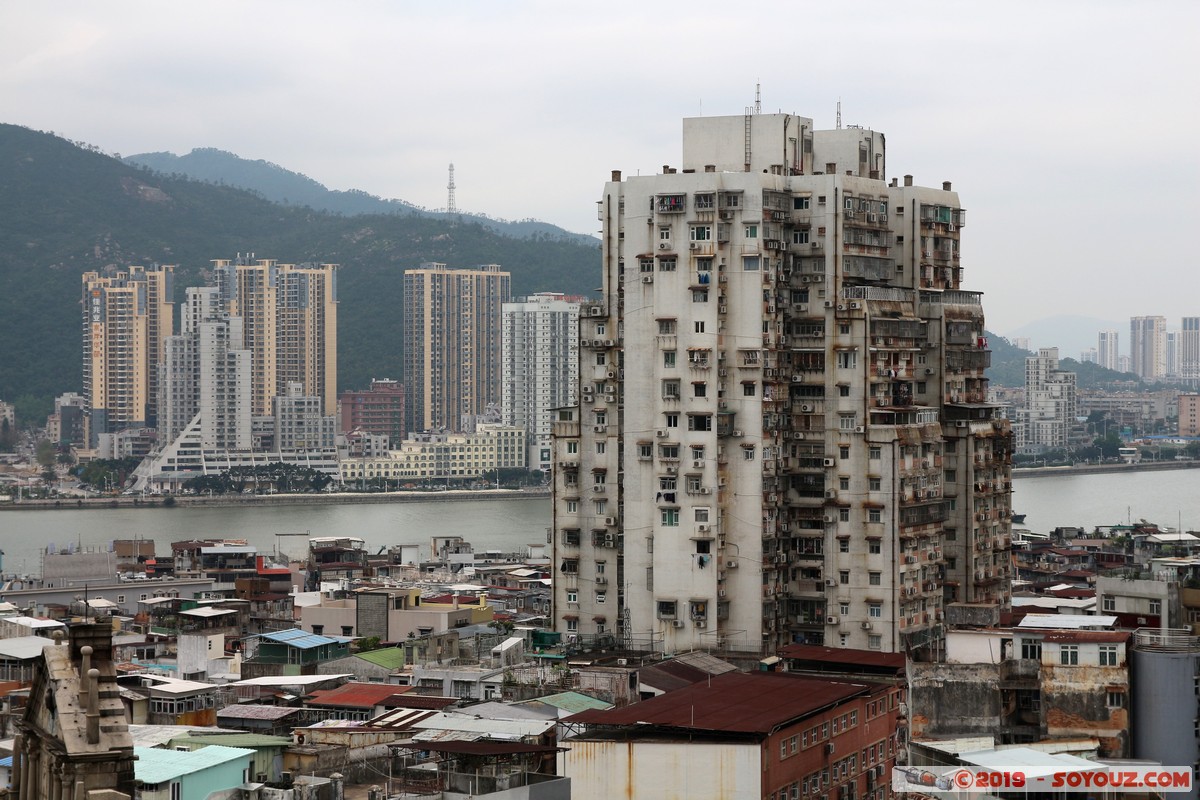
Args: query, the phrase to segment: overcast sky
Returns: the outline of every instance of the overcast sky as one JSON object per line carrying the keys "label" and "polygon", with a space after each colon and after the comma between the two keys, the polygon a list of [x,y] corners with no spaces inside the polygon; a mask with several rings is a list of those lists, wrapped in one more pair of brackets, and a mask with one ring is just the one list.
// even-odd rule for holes
{"label": "overcast sky", "polygon": [[1131,315],[1200,315],[1194,199],[1200,180],[1200,3],[1115,1],[766,3],[550,2],[210,2],[9,2],[0,13],[0,120],[54,132],[122,154],[214,147],[277,163],[337,189],[357,189],[434,208],[446,206],[447,166],[455,163],[458,208],[508,219],[536,217],[578,232],[596,232],[595,203],[612,168],[646,175],[680,159],[683,116],[743,114],[761,80],[763,110],[799,113],[831,129],[840,97],[844,122],[884,131],[891,177],[911,173],[920,185],[951,180],[969,214],[963,245],[966,288],[984,291],[989,327],[1003,333],[1040,317],[1072,313],[1123,321]]}

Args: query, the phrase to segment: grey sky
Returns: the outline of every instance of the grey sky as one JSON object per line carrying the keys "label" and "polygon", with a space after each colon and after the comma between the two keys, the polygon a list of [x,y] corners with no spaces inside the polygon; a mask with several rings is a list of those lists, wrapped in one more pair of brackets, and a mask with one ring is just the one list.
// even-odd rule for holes
{"label": "grey sky", "polygon": [[762,82],[763,109],[811,115],[818,127],[833,127],[839,97],[845,123],[875,128],[887,134],[889,172],[932,186],[951,179],[969,213],[963,247],[967,288],[983,290],[991,328],[1003,332],[1043,316],[1077,314],[1120,320],[1134,314],[1165,314],[1174,327],[1182,314],[1200,314],[1191,194],[1200,182],[1200,158],[1193,140],[1200,115],[1200,2],[853,2],[739,4],[735,3],[391,2],[300,2],[215,2],[7,3],[0,15],[0,118],[123,153],[215,147],[281,164],[337,189],[355,188],[432,207],[445,206],[448,162],[455,162],[458,207],[509,219],[536,217],[579,232],[596,232],[595,202],[611,169],[647,174],[679,159],[683,116],[741,114]]}

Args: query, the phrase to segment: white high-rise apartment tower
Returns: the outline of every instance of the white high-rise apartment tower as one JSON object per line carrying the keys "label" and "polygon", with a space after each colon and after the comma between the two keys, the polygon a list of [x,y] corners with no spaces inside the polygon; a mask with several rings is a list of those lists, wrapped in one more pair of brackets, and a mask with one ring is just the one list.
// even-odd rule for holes
{"label": "white high-rise apartment tower", "polygon": [[1112,370],[1118,369],[1119,347],[1119,333],[1115,330],[1104,330],[1099,332],[1097,349],[1098,355],[1097,363],[1102,367]]}
{"label": "white high-rise apartment tower", "polygon": [[1194,382],[1200,381],[1200,317],[1183,317],[1181,321],[1181,330],[1179,336],[1179,347],[1180,377],[1184,380]]}
{"label": "white high-rise apartment tower", "polygon": [[886,179],[883,134],[859,128],[815,132],[811,120],[789,114],[684,119],[682,167],[651,176],[613,177],[601,200],[603,301],[581,308],[580,404],[560,411],[554,426],[554,628],[577,637],[614,637],[625,644],[669,651],[708,647],[764,653],[794,641],[894,652],[940,647],[947,602],[1009,604],[1011,434],[1008,423],[986,399],[989,356],[980,293],[963,291],[959,244],[965,216],[949,183],[933,189]]}
{"label": "white high-rise apartment tower", "polygon": [[1131,370],[1141,378],[1159,378],[1166,374],[1166,319],[1161,316],[1140,316],[1131,318],[1131,333],[1130,344]]}
{"label": "white high-rise apartment tower", "polygon": [[515,302],[504,304],[502,310],[503,395],[502,410],[504,424],[522,428],[526,431],[526,463],[529,469],[549,470],[551,466],[551,410],[575,403],[578,377],[578,322],[579,302],[557,293],[539,293]]}

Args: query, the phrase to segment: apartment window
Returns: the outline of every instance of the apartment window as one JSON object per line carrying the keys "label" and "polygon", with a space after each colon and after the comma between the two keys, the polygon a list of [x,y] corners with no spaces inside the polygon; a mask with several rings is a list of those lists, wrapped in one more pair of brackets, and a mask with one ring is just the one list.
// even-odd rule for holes
{"label": "apartment window", "polygon": [[660,335],[674,335],[676,332],[676,320],[672,319],[657,319],[658,333]]}
{"label": "apartment window", "polygon": [[881,479],[877,477],[870,477],[869,480],[869,491],[881,491]]}
{"label": "apartment window", "polygon": [[1161,615],[1161,600],[1149,600],[1149,615]]}
{"label": "apartment window", "polygon": [[578,441],[568,441],[567,443],[566,452],[569,454],[578,454],[579,451],[578,446],[579,445]]}
{"label": "apartment window", "polygon": [[677,605],[676,601],[657,601],[657,617],[665,619],[674,619],[677,614]]}
{"label": "apartment window", "polygon": [[324,626],[319,624],[313,624],[312,627],[312,633],[315,635],[323,635],[323,630]]}
{"label": "apartment window", "polygon": [[755,460],[755,448],[751,446],[752,447],[742,447],[744,460],[749,461]]}
{"label": "apartment window", "polygon": [[574,632],[578,631],[578,623],[577,619],[566,619],[566,628],[567,632]]}
{"label": "apartment window", "polygon": [[758,238],[758,226],[753,224],[744,226],[744,238],[750,239],[754,239]]}
{"label": "apartment window", "polygon": [[839,394],[840,397],[850,397],[850,385],[843,384],[838,386]]}
{"label": "apartment window", "polygon": [[688,431],[712,431],[712,419],[711,415],[688,415]]}
{"label": "apartment window", "polygon": [[881,510],[876,508],[868,509],[868,523],[877,523],[881,522]]}
{"label": "apartment window", "polygon": [[1078,645],[1062,645],[1060,648],[1060,657],[1059,661],[1061,665],[1073,666],[1078,665]]}
{"label": "apartment window", "polygon": [[877,634],[872,634],[868,636],[868,648],[872,650],[881,650],[881,636]]}
{"label": "apartment window", "polygon": [[653,450],[653,445],[646,443],[638,443],[638,458],[642,460],[648,460],[652,458]]}
{"label": "apartment window", "polygon": [[1113,667],[1117,666],[1118,650],[1116,645],[1100,645],[1099,650],[1099,660],[1100,666],[1108,666]]}
{"label": "apartment window", "polygon": [[871,618],[881,618],[882,614],[882,604],[877,602],[868,603],[868,616]]}
{"label": "apartment window", "polygon": [[869,451],[868,456],[870,460],[881,460],[881,448],[875,445],[869,446]]}
{"label": "apartment window", "polygon": [[841,350],[837,352],[837,367],[843,369],[852,369],[856,368],[857,358],[857,351],[851,350]]}
{"label": "apartment window", "polygon": [[705,523],[709,521],[710,515],[710,509],[707,507],[699,507],[694,509],[694,517],[696,522],[701,523]]}
{"label": "apartment window", "polygon": [[1124,706],[1124,694],[1116,691],[1106,691],[1106,705],[1110,708],[1120,708]]}
{"label": "apartment window", "polygon": [[848,476],[839,476],[839,490],[844,491],[848,491],[850,488],[850,480]]}
{"label": "apartment window", "polygon": [[691,227],[690,231],[691,241],[702,242],[710,241],[712,238],[712,229],[710,225],[697,225]]}
{"label": "apartment window", "polygon": [[601,604],[605,603],[606,599],[606,592],[596,592],[595,597],[595,601],[597,604]]}
{"label": "apartment window", "polygon": [[577,590],[570,590],[566,592],[566,602],[569,604],[574,604],[578,602],[578,594]]}
{"label": "apartment window", "polygon": [[342,636],[348,637],[353,635],[353,626],[341,626]]}
{"label": "apartment window", "polygon": [[670,527],[677,527],[679,524],[679,508],[665,508],[660,510],[660,521],[663,526]]}
{"label": "apartment window", "polygon": [[840,522],[850,522],[850,508],[839,508],[838,510]]}
{"label": "apartment window", "polygon": [[663,351],[663,364],[664,368],[676,368],[676,351],[672,350]]}
{"label": "apartment window", "polygon": [[578,500],[567,500],[566,503],[566,511],[571,514],[578,513]]}
{"label": "apartment window", "polygon": [[839,645],[844,648],[849,646],[849,633],[840,633],[839,636]]}
{"label": "apartment window", "polygon": [[658,230],[659,235],[658,237],[660,241],[667,242],[671,240],[671,226],[660,226]]}
{"label": "apartment window", "polygon": [[742,384],[743,396],[746,397],[752,397],[756,395],[756,384],[753,382],[745,382]]}
{"label": "apartment window", "polygon": [[793,231],[792,238],[792,244],[808,244],[810,241],[810,233],[809,229],[799,229]]}
{"label": "apartment window", "polygon": [[662,395],[664,399],[669,399],[676,400],[680,399],[680,380],[664,380],[662,383]]}
{"label": "apartment window", "polygon": [[1115,611],[1115,597],[1105,596],[1102,601],[1102,605],[1103,611],[1110,612]]}
{"label": "apartment window", "polygon": [[660,258],[659,263],[659,271],[664,272],[675,272],[677,263],[675,258]]}
{"label": "apartment window", "polygon": [[708,290],[704,289],[697,289],[692,291],[692,303],[707,303],[709,298]]}
{"label": "apartment window", "polygon": [[594,444],[596,445],[596,454],[604,454],[606,451],[606,441],[598,441]]}
{"label": "apartment window", "polygon": [[703,398],[707,396],[707,384],[703,382],[693,383],[693,395],[697,398]]}
{"label": "apartment window", "polygon": [[705,333],[705,321],[694,321],[694,333]]}
{"label": "apartment window", "polygon": [[602,351],[595,354],[595,361],[596,365],[601,366],[606,365],[607,359],[606,353]]}
{"label": "apartment window", "polygon": [[881,586],[881,572],[877,571],[870,571],[869,574],[869,585],[876,586]]}
{"label": "apartment window", "polygon": [[844,616],[848,615],[850,612],[850,607],[849,603],[844,602],[839,604],[839,610],[841,615]]}
{"label": "apartment window", "polygon": [[838,539],[838,551],[841,553],[849,553],[849,539],[844,537]]}
{"label": "apartment window", "polygon": [[761,260],[758,256],[747,256],[743,258],[743,269],[746,271],[759,271]]}
{"label": "apartment window", "polygon": [[808,196],[798,196],[793,198],[793,210],[808,210],[811,206],[811,198]]}
{"label": "apartment window", "polygon": [[839,570],[839,583],[843,585],[848,585],[850,582],[850,570]]}
{"label": "apartment window", "polygon": [[679,424],[679,417],[678,413],[665,413],[666,428],[677,428]]}
{"label": "apartment window", "polygon": [[679,456],[679,449],[678,445],[662,445],[660,448],[659,457],[665,460],[678,460]]}
{"label": "apartment window", "polygon": [[839,458],[843,460],[850,458],[850,447],[847,445],[840,445],[839,448]]}

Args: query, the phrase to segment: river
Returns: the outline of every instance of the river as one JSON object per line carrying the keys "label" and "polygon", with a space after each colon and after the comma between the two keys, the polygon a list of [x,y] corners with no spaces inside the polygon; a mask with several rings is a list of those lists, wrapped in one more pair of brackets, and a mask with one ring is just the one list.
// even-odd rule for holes
{"label": "river", "polygon": [[[315,536],[341,535],[362,537],[373,551],[395,543],[420,544],[426,556],[431,536],[460,535],[477,548],[520,551],[527,544],[544,542],[550,521],[550,500],[544,497],[519,499],[304,506],[190,507],[134,509],[11,511],[0,512],[0,548],[4,550],[3,573],[38,574],[41,548],[51,543],[60,548],[72,544],[104,549],[113,538],[154,538],[160,555],[169,552],[169,542],[192,538],[243,538],[261,550],[298,556],[304,554],[307,544],[305,536],[276,536],[308,532]],[[1089,529],[1143,518],[1167,526],[1200,531],[1200,469],[1163,472],[1130,472],[1095,475],[1059,475],[1014,481],[1013,509],[1028,516],[1023,526],[1045,532],[1057,526],[1076,525]]]}

